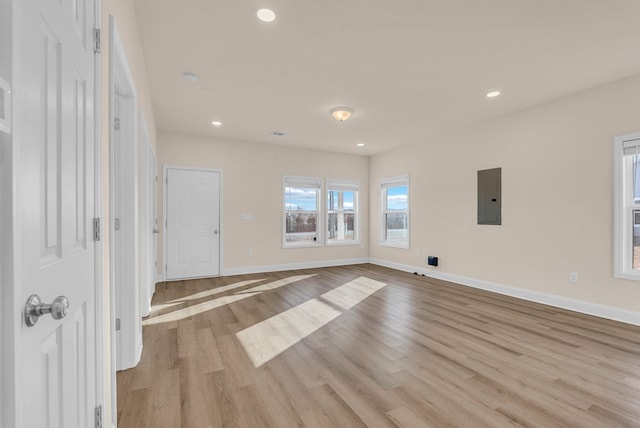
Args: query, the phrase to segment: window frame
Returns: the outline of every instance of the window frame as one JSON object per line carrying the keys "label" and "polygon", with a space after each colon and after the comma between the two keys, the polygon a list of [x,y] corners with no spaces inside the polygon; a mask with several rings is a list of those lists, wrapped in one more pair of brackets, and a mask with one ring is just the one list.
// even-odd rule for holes
{"label": "window frame", "polygon": [[[325,242],[327,246],[339,246],[360,245],[360,234],[359,230],[360,226],[359,198],[360,182],[356,180],[327,178],[324,193],[326,206],[324,211],[325,215]],[[354,192],[354,228],[354,240],[346,240],[330,241],[329,234],[329,219],[330,217],[328,199],[330,191]],[[344,213],[344,204],[342,207],[342,211],[337,210],[338,216],[340,212]]]}
{"label": "window frame", "polygon": [[[380,205],[379,214],[380,218],[379,223],[379,244],[383,246],[404,249],[410,249],[410,233],[411,229],[410,222],[410,188],[410,179],[409,175],[403,175],[401,176],[379,179],[380,201]],[[389,212],[387,210],[387,189],[394,187],[400,187],[405,185],[407,188],[407,197],[406,220],[407,225],[406,240],[401,242],[397,241],[390,241],[386,239],[387,234],[386,221],[386,216]]]}
{"label": "window frame", "polygon": [[[284,175],[282,182],[282,249],[309,248],[323,247],[323,225],[324,223],[322,197],[324,193],[323,178],[302,176]],[[294,244],[287,241],[287,214],[292,211],[307,212],[316,212],[316,240],[314,241]],[[289,187],[294,187],[308,189],[317,189],[316,198],[316,210],[286,210],[287,196],[286,189]]]}
{"label": "window frame", "polygon": [[640,203],[635,202],[632,192],[633,174],[626,174],[625,148],[637,148],[640,155],[640,132],[616,137],[614,141],[614,276],[618,278],[640,281],[640,270],[633,269],[633,234],[634,229],[633,220],[633,210],[640,210]]}

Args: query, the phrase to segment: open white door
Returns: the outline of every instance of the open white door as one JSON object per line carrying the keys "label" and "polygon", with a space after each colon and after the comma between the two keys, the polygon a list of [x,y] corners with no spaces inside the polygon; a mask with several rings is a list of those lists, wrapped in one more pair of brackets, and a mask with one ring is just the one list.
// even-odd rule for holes
{"label": "open white door", "polygon": [[171,167],[166,169],[166,213],[165,222],[167,242],[166,247],[166,280],[215,276],[219,275],[220,243],[220,171],[189,169]]}
{"label": "open white door", "polygon": [[[31,0],[14,2],[15,49],[13,53],[14,87],[14,189],[13,200],[15,205],[14,236],[15,295],[21,307],[15,307],[15,315],[23,320],[15,326],[16,366],[17,384],[15,388],[15,425],[19,427],[94,427],[94,409],[96,405],[95,296],[95,244],[93,240],[95,119],[94,100],[94,1],[63,1]],[[30,296],[39,296],[42,302],[53,306],[38,306],[38,301],[32,297],[30,310],[24,306]],[[37,319],[36,313],[52,311]],[[29,311],[34,315],[30,318],[24,318]]]}

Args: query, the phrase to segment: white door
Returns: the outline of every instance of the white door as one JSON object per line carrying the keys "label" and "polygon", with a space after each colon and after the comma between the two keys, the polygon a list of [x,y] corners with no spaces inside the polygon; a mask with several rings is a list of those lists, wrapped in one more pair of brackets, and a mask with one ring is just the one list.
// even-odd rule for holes
{"label": "white door", "polygon": [[16,392],[17,427],[89,427],[94,425],[94,408],[96,404],[95,297],[95,252],[92,231],[92,220],[94,209],[94,63],[93,42],[94,4],[92,0],[69,1],[32,0],[13,2],[17,13],[14,25],[17,44],[14,53],[14,96],[15,204],[17,211],[15,222],[15,283],[17,299],[25,303],[30,295],[38,294],[44,303],[51,303],[58,295],[68,298],[68,313],[61,320],[45,314],[30,328],[24,320],[17,328],[16,345],[19,358],[16,369],[19,382]]}
{"label": "white door", "polygon": [[220,235],[220,173],[214,171],[167,168],[167,215],[166,219],[167,253],[167,263],[166,272],[168,280],[200,277],[219,276]]}

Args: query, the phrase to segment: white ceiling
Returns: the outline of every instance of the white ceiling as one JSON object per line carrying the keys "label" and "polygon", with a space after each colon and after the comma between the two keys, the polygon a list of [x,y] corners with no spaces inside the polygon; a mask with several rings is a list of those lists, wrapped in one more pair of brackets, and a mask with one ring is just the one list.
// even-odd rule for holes
{"label": "white ceiling", "polygon": [[[286,145],[337,152],[371,155],[512,112],[640,72],[640,0],[134,0],[158,129],[228,139]],[[356,109],[351,119],[340,124],[328,114],[330,108],[344,105]],[[273,9],[278,16],[273,23],[260,22],[255,12],[264,6]],[[183,79],[183,72],[193,72],[200,77],[196,83]],[[484,95],[491,90],[502,90],[502,96],[489,100]],[[285,138],[272,136],[271,131],[287,131]],[[217,129],[210,124],[213,119],[224,123]],[[355,146],[360,142],[367,144],[363,149]]]}

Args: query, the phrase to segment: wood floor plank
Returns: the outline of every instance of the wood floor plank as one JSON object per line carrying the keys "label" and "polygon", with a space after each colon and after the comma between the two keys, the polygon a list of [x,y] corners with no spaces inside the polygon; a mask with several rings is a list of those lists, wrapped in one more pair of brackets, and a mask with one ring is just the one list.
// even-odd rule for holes
{"label": "wood floor plank", "polygon": [[[117,373],[119,428],[316,427],[512,427],[640,427],[640,327],[597,318],[446,282],[366,264],[361,265],[170,282],[157,285],[152,312],[143,328],[144,351],[138,367]],[[252,342],[269,351],[269,358],[256,368],[237,333],[250,330]],[[313,310],[316,306],[333,313],[320,323],[321,314]]]}

